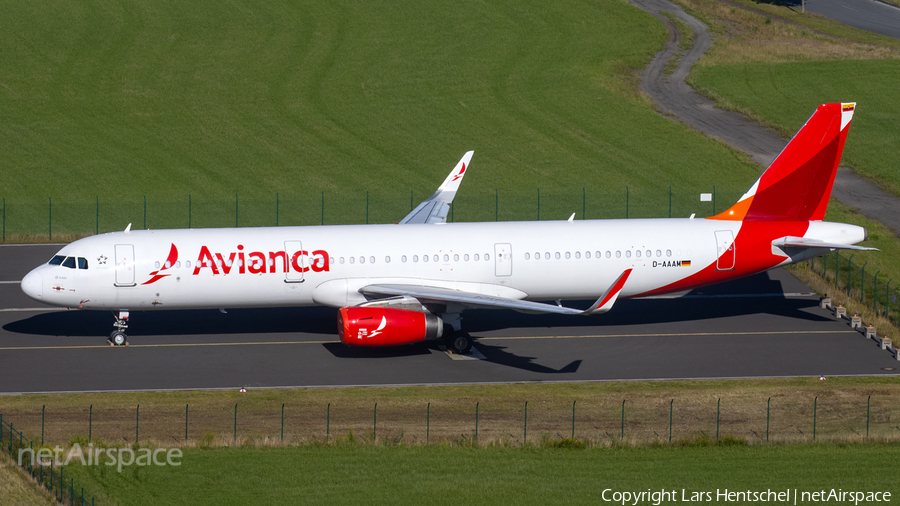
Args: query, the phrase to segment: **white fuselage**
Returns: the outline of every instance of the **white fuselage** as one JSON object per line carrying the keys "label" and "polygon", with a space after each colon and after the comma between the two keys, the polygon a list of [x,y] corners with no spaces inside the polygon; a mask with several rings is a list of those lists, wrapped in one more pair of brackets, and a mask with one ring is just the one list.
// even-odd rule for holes
{"label": "white fuselage", "polygon": [[[615,220],[461,223],[418,225],[369,225],[132,231],[109,233],[78,240],[61,249],[59,256],[83,258],[87,269],[45,264],[35,269],[22,281],[23,290],[31,297],[52,305],[90,309],[134,310],[328,305],[336,308],[366,302],[359,289],[370,284],[399,284],[446,288],[521,300],[596,299],[625,269],[634,269],[621,293],[622,297],[684,289],[678,282],[709,268],[712,273],[690,286],[714,283],[750,274],[741,266],[742,250],[731,250],[728,264],[716,268],[723,238],[738,236],[743,222],[700,219],[652,219],[648,220]],[[808,228],[821,236],[851,244],[865,239],[864,229],[850,225],[817,222]],[[772,247],[771,258],[756,272],[795,260]]]}

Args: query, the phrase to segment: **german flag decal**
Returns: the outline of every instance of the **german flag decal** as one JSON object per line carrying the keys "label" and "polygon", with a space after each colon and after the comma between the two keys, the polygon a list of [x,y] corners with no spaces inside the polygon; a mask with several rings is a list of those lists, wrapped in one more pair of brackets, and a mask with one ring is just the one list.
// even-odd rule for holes
{"label": "german flag decal", "polygon": [[681,262],[681,266],[684,267],[690,267],[691,265],[691,261],[689,260],[682,260]]}

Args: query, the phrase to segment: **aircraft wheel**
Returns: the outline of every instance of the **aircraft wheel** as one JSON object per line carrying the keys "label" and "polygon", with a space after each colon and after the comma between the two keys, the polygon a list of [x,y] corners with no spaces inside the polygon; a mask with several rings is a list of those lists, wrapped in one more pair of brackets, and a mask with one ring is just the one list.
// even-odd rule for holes
{"label": "aircraft wheel", "polygon": [[470,353],[473,342],[471,336],[465,332],[454,332],[446,341],[447,348],[453,353],[460,354],[465,354]]}
{"label": "aircraft wheel", "polygon": [[110,344],[114,346],[118,346],[127,345],[127,336],[123,331],[119,330],[114,330],[110,335],[108,340]]}

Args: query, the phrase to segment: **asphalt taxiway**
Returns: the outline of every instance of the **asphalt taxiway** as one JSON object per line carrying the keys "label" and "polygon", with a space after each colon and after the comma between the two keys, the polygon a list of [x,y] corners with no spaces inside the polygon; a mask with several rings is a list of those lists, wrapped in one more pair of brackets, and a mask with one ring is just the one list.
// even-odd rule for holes
{"label": "asphalt taxiway", "polygon": [[618,301],[611,313],[589,317],[521,314],[509,311],[473,310],[465,313],[464,324],[475,337],[478,355],[455,361],[433,342],[388,349],[349,349],[337,342],[335,309],[321,307],[227,310],[132,312],[128,347],[109,347],[105,341],[114,321],[110,312],[54,309],[32,300],[21,293],[18,282],[29,269],[53,256],[59,245],[0,246],[0,393],[80,391],[186,389],[552,381],[576,381],[841,375],[896,375],[897,360],[818,306],[818,296],[781,269],[692,292],[681,297]]}

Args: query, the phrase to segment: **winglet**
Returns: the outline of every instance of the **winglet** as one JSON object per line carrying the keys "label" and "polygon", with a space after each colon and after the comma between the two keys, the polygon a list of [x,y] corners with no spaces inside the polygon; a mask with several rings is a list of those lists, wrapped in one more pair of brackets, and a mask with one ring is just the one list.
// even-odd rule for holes
{"label": "winglet", "polygon": [[452,202],[468,167],[474,151],[468,151],[458,163],[433,195],[421,203],[398,224],[422,224],[445,223]]}
{"label": "winglet", "polygon": [[629,268],[624,271],[613,283],[601,297],[589,308],[581,313],[585,315],[592,314],[601,314],[609,311],[612,307],[633,269]]}

